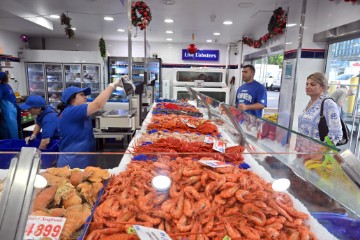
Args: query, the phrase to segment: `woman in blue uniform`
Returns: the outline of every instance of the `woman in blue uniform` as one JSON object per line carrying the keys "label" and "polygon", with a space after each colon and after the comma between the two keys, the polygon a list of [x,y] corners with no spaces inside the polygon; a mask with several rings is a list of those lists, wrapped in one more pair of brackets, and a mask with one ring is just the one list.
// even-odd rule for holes
{"label": "woman in blue uniform", "polygon": [[[117,86],[121,86],[120,79],[119,80],[109,85],[94,101],[87,104],[86,101],[86,95],[91,94],[91,88],[80,88],[72,86],[66,89],[63,93],[62,98],[62,103],[58,104],[58,109],[60,109],[59,118],[60,143],[59,150],[61,152],[92,152],[96,151],[96,146],[91,119],[89,116],[101,109]],[[91,164],[89,156],[82,155],[60,154],[58,161],[58,167],[62,167],[68,165],[73,168],[76,167],[83,168]]]}
{"label": "woman in blue uniform", "polygon": [[16,97],[11,87],[8,83],[8,75],[4,72],[0,72],[0,139],[19,139],[19,135],[18,128],[19,124],[18,119],[18,112],[16,102]]}
{"label": "woman in blue uniform", "polygon": [[29,96],[24,104],[20,105],[21,110],[27,110],[33,115],[37,115],[35,127],[30,137],[25,137],[25,141],[27,145],[30,141],[36,139],[37,134],[42,130],[41,135],[42,139],[39,146],[39,149],[46,149],[48,145],[52,139],[59,139],[58,122],[58,114],[51,106],[47,106],[44,98],[36,95],[31,95],[33,96]]}

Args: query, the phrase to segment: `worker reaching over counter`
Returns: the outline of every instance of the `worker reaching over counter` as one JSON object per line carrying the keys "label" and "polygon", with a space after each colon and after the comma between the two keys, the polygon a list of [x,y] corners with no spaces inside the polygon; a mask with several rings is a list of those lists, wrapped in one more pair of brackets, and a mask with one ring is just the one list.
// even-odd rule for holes
{"label": "worker reaching over counter", "polygon": [[[92,93],[90,88],[80,88],[72,86],[64,90],[62,97],[62,102],[57,106],[60,111],[59,116],[60,145],[59,148],[59,152],[92,152],[96,151],[96,144],[93,132],[93,128],[90,116],[101,109],[110,97],[113,91],[118,87],[122,87],[121,78],[108,85],[108,87],[93,101],[88,104],[86,102],[86,96]],[[73,168],[74,167],[83,168],[91,164],[89,156],[81,155],[76,156],[69,154],[65,155],[61,154],[58,160],[58,167],[62,167],[68,165]]]}
{"label": "worker reaching over counter", "polygon": [[29,141],[34,140],[40,131],[42,129],[41,135],[42,139],[39,146],[39,149],[46,149],[52,139],[59,139],[58,122],[58,113],[51,106],[47,106],[44,98],[36,95],[32,95],[27,98],[26,102],[20,105],[21,110],[27,110],[33,115],[37,116],[34,130],[30,137],[26,137],[25,140],[26,144],[29,144]]}

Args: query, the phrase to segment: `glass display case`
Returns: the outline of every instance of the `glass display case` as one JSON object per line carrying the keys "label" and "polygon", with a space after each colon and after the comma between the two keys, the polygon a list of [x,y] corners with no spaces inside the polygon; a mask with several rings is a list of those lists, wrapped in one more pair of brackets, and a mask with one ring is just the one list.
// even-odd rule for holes
{"label": "glass display case", "polygon": [[72,86],[81,87],[79,88],[91,87],[92,93],[87,98],[94,98],[99,95],[101,86],[101,75],[100,64],[74,64],[52,63],[26,63],[26,73],[29,90],[29,95],[39,95],[45,98],[50,105],[55,108],[60,103],[63,92],[65,88]]}
{"label": "glass display case", "polygon": [[[47,216],[59,211],[57,216],[66,217],[61,233],[69,239],[85,239],[93,236],[123,239],[133,232],[132,225],[143,225],[164,230],[172,239],[189,238],[195,234],[211,236],[208,239],[216,239],[244,237],[251,231],[260,239],[267,239],[270,233],[274,237],[315,236],[319,239],[359,239],[360,199],[360,189],[343,170],[343,156],[333,147],[309,138],[265,120],[242,112],[188,87],[191,102],[196,108],[185,102],[158,102],[144,122],[141,130],[137,132],[125,153],[39,153],[35,150],[21,153],[19,159],[27,157],[21,164],[8,170],[15,168],[15,175],[26,169],[21,178],[25,198],[7,202],[6,210],[17,204],[23,211],[13,213],[12,219],[5,214],[0,227],[0,239],[19,239],[31,229],[26,224],[29,215]],[[47,179],[46,187],[34,189],[36,172]],[[69,198],[62,193],[73,193],[77,207],[62,204]],[[38,200],[41,192],[56,194],[40,205]],[[332,225],[324,219],[324,215],[341,217],[342,223],[336,222]],[[214,140],[225,143],[225,153],[214,149]],[[96,193],[89,192],[97,181],[99,186],[104,186],[103,190],[97,188]],[[62,162],[64,157],[72,159],[67,162],[71,168],[66,168]],[[107,170],[113,176],[107,181],[110,175],[89,166]],[[157,119],[171,118],[160,126]],[[76,222],[71,232],[63,229]],[[61,212],[62,208],[71,209],[68,214]],[[179,131],[179,124],[189,128]],[[281,184],[282,190],[277,185],[284,182],[291,185]],[[212,133],[201,135],[200,131]],[[163,181],[157,182],[160,175]],[[62,183],[60,177],[66,177]],[[11,193],[5,196],[11,199]],[[323,216],[317,212],[326,212]],[[213,142],[208,143],[210,136]]]}
{"label": "glass display case", "polygon": [[[132,79],[134,83],[144,83],[153,87],[153,91],[151,88],[151,92],[153,98],[157,98],[162,96],[161,81],[161,58],[146,58],[146,66],[144,66],[145,58],[133,58],[132,71]],[[109,57],[108,60],[109,83],[120,77],[122,75],[128,75],[128,57]],[[145,98],[143,102],[148,102]],[[148,97],[148,93],[144,97]]]}
{"label": "glass display case", "polygon": [[184,85],[194,86],[196,80],[200,80],[204,81],[204,87],[225,87],[226,85],[226,70],[224,69],[210,68],[194,68],[188,69],[178,68],[180,69],[174,68],[174,78],[173,76],[174,82],[174,86],[186,86]]}

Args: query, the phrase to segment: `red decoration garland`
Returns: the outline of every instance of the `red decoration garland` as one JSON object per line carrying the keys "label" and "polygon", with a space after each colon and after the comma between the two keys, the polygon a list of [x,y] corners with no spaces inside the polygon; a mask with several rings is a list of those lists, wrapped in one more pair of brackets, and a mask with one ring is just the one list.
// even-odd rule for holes
{"label": "red decoration garland", "polygon": [[268,33],[267,33],[257,40],[254,40],[246,36],[242,38],[243,43],[251,47],[258,48],[259,48],[265,43],[269,40],[283,33],[285,28],[286,28],[287,14],[281,7],[280,7],[275,10],[273,15],[270,20],[268,26]]}
{"label": "red decoration garland", "polygon": [[[349,2],[354,3],[358,1],[359,0],[344,0],[345,2]],[[328,0],[331,1],[336,1],[334,0]]]}
{"label": "red decoration garland", "polygon": [[131,6],[131,12],[132,24],[133,26],[138,27],[142,30],[146,28],[149,24],[152,19],[150,8],[142,1],[136,1],[138,2],[133,2]]}

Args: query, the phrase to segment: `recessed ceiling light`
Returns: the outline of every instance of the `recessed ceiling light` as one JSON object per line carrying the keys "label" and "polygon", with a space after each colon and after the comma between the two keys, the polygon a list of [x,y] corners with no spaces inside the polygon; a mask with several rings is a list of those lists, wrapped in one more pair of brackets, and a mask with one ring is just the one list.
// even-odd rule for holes
{"label": "recessed ceiling light", "polygon": [[213,40],[210,39],[206,40],[206,42],[211,43],[212,41]]}
{"label": "recessed ceiling light", "polygon": [[173,23],[175,21],[172,19],[165,19],[164,22],[167,23]]}
{"label": "recessed ceiling light", "polygon": [[124,29],[120,29],[120,28],[116,30],[119,32],[125,32],[125,30]]}
{"label": "recessed ceiling light", "polygon": [[213,35],[217,36],[222,35],[220,33],[216,32],[214,32]]}
{"label": "recessed ceiling light", "polygon": [[249,8],[254,6],[255,4],[251,2],[247,2],[243,3],[240,3],[237,5],[241,8]]}
{"label": "recessed ceiling light", "polygon": [[161,0],[160,2],[166,5],[172,5],[176,3],[176,1],[174,0]]}
{"label": "recessed ceiling light", "polygon": [[165,39],[168,41],[172,41],[174,39],[170,38]]}
{"label": "recessed ceiling light", "polygon": [[168,34],[173,34],[173,31],[169,30],[165,32]]}
{"label": "recessed ceiling light", "polygon": [[115,19],[112,17],[107,16],[103,18],[105,19],[103,20],[108,21],[112,21]]}
{"label": "recessed ceiling light", "polygon": [[232,25],[234,23],[231,21],[224,21],[223,24],[226,25]]}
{"label": "recessed ceiling light", "polygon": [[285,24],[287,25],[285,26],[290,27],[298,25],[294,23]]}
{"label": "recessed ceiling light", "polygon": [[74,31],[78,30],[74,27],[70,28]]}
{"label": "recessed ceiling light", "polygon": [[58,15],[50,15],[50,17],[55,19],[59,19],[61,17]]}

